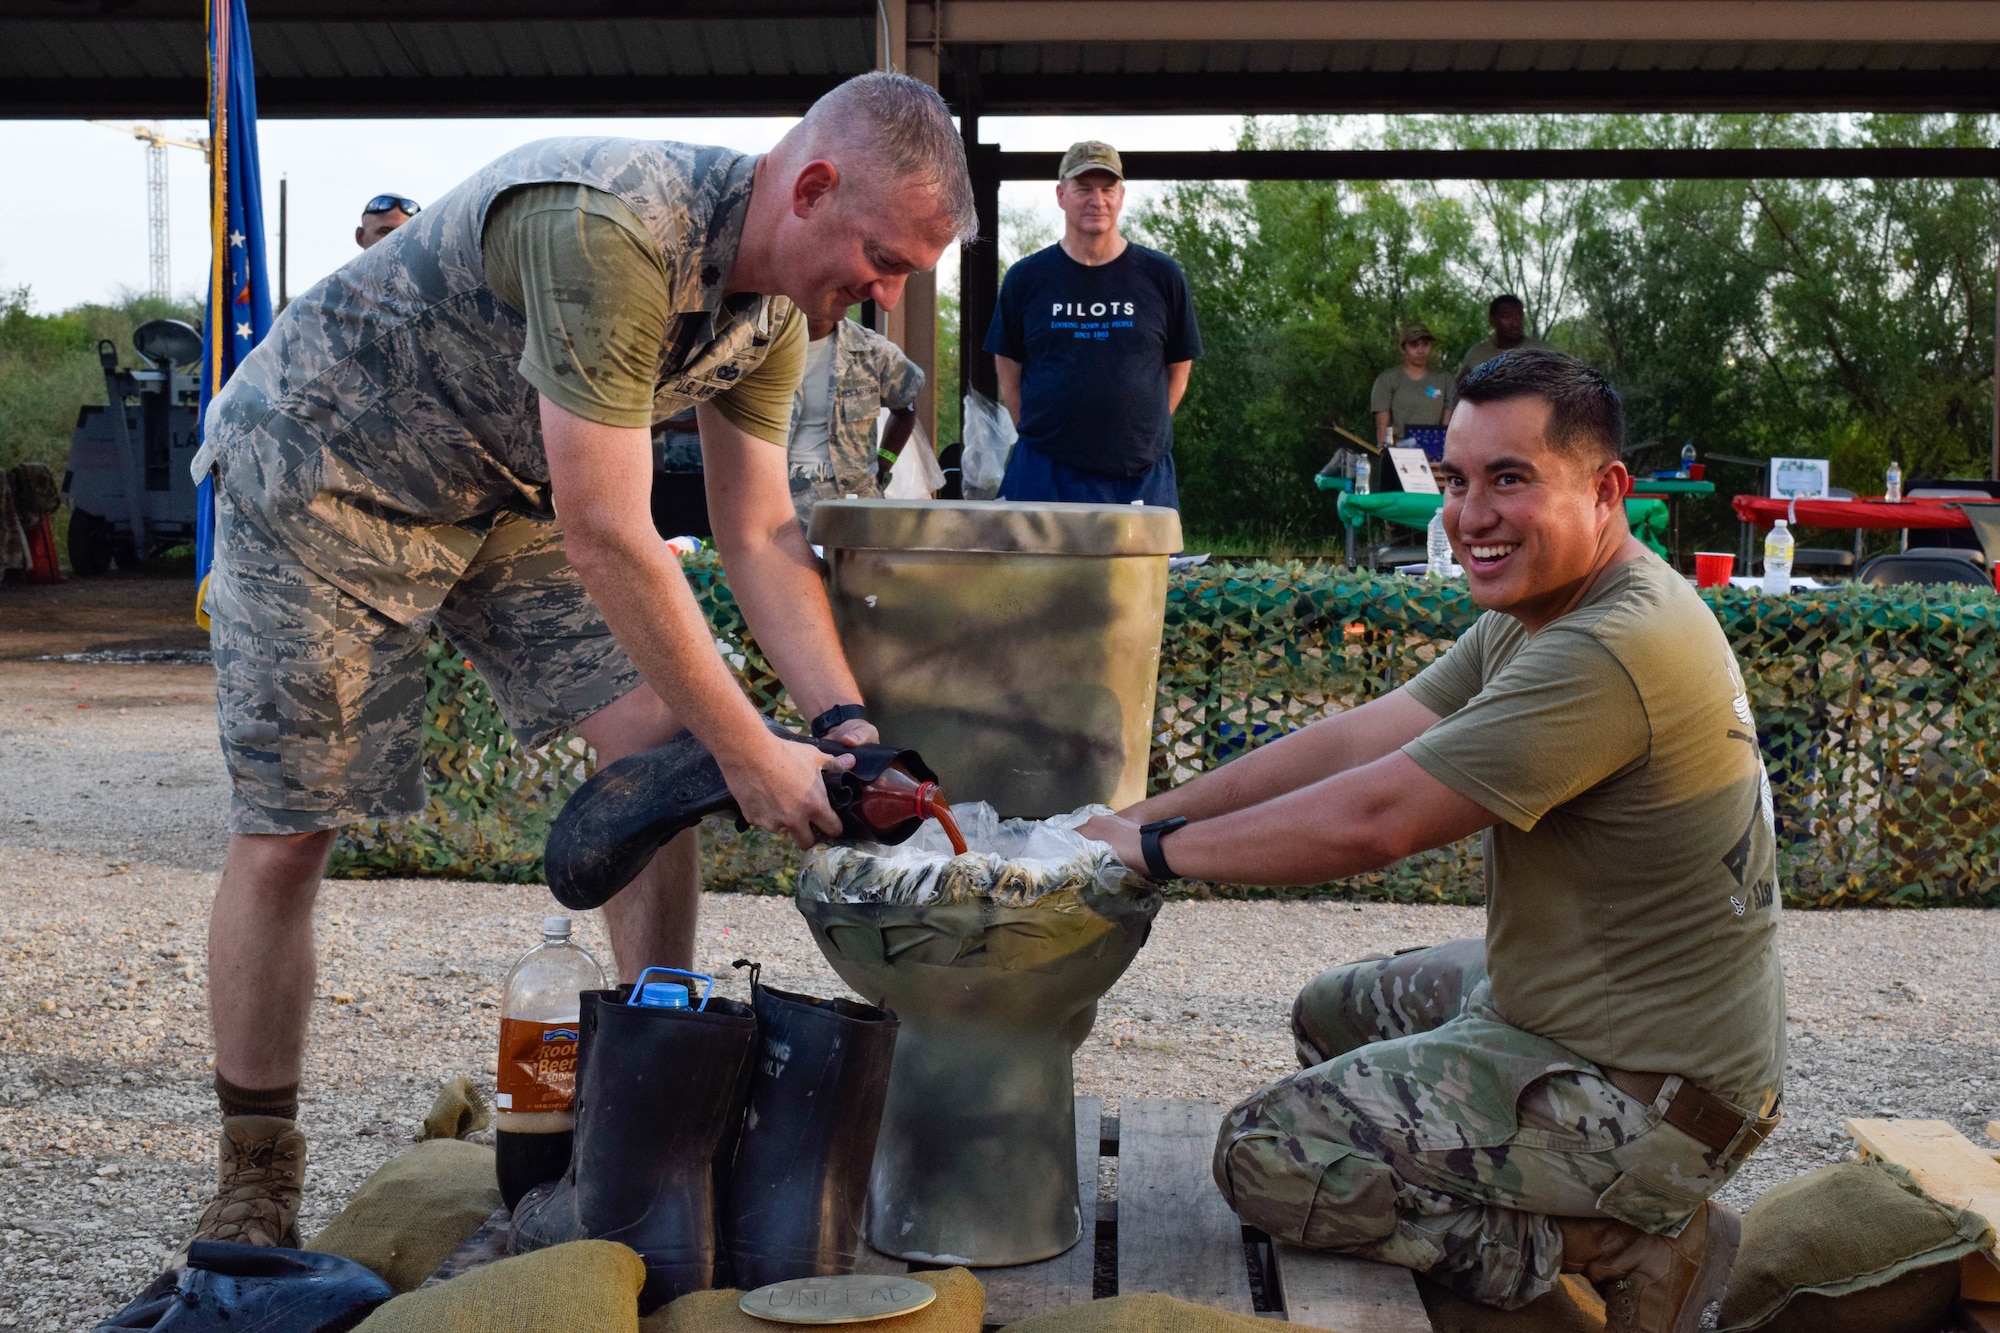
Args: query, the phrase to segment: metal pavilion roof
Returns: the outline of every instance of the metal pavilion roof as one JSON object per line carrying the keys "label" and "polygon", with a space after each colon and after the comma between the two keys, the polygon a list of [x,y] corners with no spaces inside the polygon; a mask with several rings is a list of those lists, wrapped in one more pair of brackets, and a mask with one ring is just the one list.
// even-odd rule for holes
{"label": "metal pavilion roof", "polygon": [[[683,4],[661,14],[632,13],[633,6],[606,3],[485,5],[429,0],[367,12],[352,5],[250,0],[261,112],[268,116],[551,114],[624,111],[684,114],[796,113],[832,84],[875,63],[872,15],[851,3],[786,6],[726,15]],[[56,2],[0,5],[0,115],[199,115],[203,104],[204,45],[198,9],[143,0],[102,11]]]}
{"label": "metal pavilion roof", "polygon": [[[839,79],[874,66],[882,30],[902,65],[938,82],[949,98],[989,114],[1082,111],[1902,109],[2000,110],[2000,2],[1976,0],[1096,0],[777,0],[249,0],[264,115],[687,114],[795,113]],[[180,0],[0,0],[0,116],[192,116],[201,112],[202,42],[198,7]]]}

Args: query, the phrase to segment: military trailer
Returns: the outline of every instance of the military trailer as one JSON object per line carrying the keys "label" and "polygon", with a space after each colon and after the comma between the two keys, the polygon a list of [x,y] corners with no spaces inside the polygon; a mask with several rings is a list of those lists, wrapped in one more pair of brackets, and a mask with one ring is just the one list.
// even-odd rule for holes
{"label": "military trailer", "polygon": [[62,488],[73,508],[67,542],[71,567],[79,575],[102,575],[114,564],[133,569],[149,557],[194,540],[197,507],[195,485],[188,472],[198,445],[200,333],[182,321],[164,319],[147,322],[134,332],[134,346],[146,369],[121,369],[115,344],[102,339],[98,347],[110,406],[85,405],[79,411]]}

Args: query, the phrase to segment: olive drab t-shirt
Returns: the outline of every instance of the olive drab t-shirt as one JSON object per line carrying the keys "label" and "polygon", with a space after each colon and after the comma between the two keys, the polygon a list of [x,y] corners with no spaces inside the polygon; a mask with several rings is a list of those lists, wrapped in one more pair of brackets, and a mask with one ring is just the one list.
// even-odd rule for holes
{"label": "olive drab t-shirt", "polygon": [[[522,186],[497,198],[487,215],[481,249],[487,280],[497,298],[526,317],[526,344],[518,370],[541,394],[577,416],[609,426],[650,427],[659,357],[673,309],[668,276],[657,244],[629,207],[607,192],[568,181]],[[783,445],[803,362],[805,320],[795,307],[764,360],[711,401],[734,425],[759,438]]]}
{"label": "olive drab t-shirt", "polygon": [[[523,187],[584,186],[615,198],[645,230],[664,274],[668,320],[652,355],[650,423],[665,422],[693,405],[732,396],[770,358],[794,311],[789,298],[728,291],[759,159],[721,147],[632,139],[565,136],[526,144],[488,163],[388,236],[299,295],[216,395],[205,416],[205,442],[190,466],[197,479],[213,472],[238,517],[293,553],[319,576],[399,624],[420,626],[444,604],[504,514],[553,515],[548,460],[540,426],[541,394],[522,367],[566,393],[560,346],[528,347],[528,314],[500,297],[487,280],[482,238],[494,202]],[[599,374],[575,402],[596,394],[611,413],[622,400],[613,375]],[[617,223],[577,210],[565,233],[594,234]],[[578,304],[561,291],[552,303],[559,324]],[[793,374],[770,395],[787,408]]]}
{"label": "olive drab t-shirt", "polygon": [[1422,376],[1412,380],[1400,364],[1381,372],[1371,387],[1370,412],[1388,412],[1394,438],[1401,440],[1409,426],[1431,426],[1444,424],[1446,411],[1454,385],[1453,377],[1446,372],[1427,369]]}
{"label": "olive drab t-shirt", "polygon": [[1682,577],[1649,552],[1605,573],[1577,607],[1531,636],[1511,616],[1490,612],[1405,688],[1442,720],[1403,749],[1432,776],[1500,818],[1486,834],[1487,959],[1496,1008],[1509,1023],[1559,1042],[1603,1067],[1683,1076],[1748,1108],[1780,1081],[1784,1052],[1784,996],[1777,945],[1778,903],[1771,796],[1738,663],[1715,618]]}
{"label": "olive drab t-shirt", "polygon": [[1465,354],[1461,362],[1458,373],[1461,377],[1478,366],[1500,355],[1505,351],[1540,350],[1557,351],[1551,344],[1533,337],[1524,337],[1522,341],[1509,348],[1501,349],[1493,338],[1489,337],[1473,345]]}

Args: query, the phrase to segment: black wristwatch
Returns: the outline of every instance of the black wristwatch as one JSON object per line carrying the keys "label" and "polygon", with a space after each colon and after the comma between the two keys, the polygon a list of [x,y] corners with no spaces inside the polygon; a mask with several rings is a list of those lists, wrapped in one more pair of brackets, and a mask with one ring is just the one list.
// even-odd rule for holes
{"label": "black wristwatch", "polygon": [[1156,882],[1165,882],[1179,877],[1171,868],[1166,860],[1161,844],[1165,836],[1186,826],[1189,821],[1184,815],[1147,823],[1140,827],[1141,850],[1148,878]]}
{"label": "black wristwatch", "polygon": [[865,706],[858,703],[848,703],[834,706],[812,719],[809,726],[811,736],[815,739],[822,739],[834,730],[850,720],[865,719],[867,715]]}

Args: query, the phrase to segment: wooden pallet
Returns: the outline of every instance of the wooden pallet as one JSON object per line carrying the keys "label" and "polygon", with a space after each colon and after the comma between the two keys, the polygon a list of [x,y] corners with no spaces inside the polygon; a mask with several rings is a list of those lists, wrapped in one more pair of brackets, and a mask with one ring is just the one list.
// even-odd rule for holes
{"label": "wooden pallet", "polygon": [[[1239,1221],[1213,1183],[1209,1164],[1224,1108],[1214,1101],[1129,1100],[1122,1117],[1104,1117],[1100,1098],[1079,1097],[1076,1104],[1078,1185],[1086,1236],[1063,1255],[1035,1264],[975,1270],[986,1291],[985,1326],[990,1329],[1106,1295],[1151,1292],[1308,1327],[1355,1333],[1433,1333],[1412,1275],[1402,1268],[1277,1244]],[[505,1255],[507,1213],[497,1211],[425,1285],[432,1285]],[[869,1250],[859,1271],[892,1274],[910,1271],[907,1263]],[[1099,1197],[1100,1162],[1107,1157],[1117,1164],[1118,1198]],[[1099,1281],[1100,1257],[1107,1281]]]}
{"label": "wooden pallet", "polygon": [[[1276,1244],[1239,1221],[1213,1183],[1209,1166],[1224,1107],[1215,1102],[1142,1099],[1128,1101],[1122,1117],[1103,1117],[1099,1098],[1080,1097],[1076,1108],[1078,1185],[1084,1215],[1097,1223],[1070,1252],[1038,1264],[976,1270],[986,1292],[985,1325],[990,1329],[1104,1295],[1150,1291],[1236,1312],[1346,1333],[1431,1333],[1432,1327],[1410,1272],[1402,1268]],[[1117,1162],[1117,1199],[1100,1199],[1098,1186],[1101,1157]],[[886,1273],[908,1271],[902,1261],[871,1253],[867,1269]],[[1096,1282],[1099,1255],[1115,1273],[1115,1282]]]}

